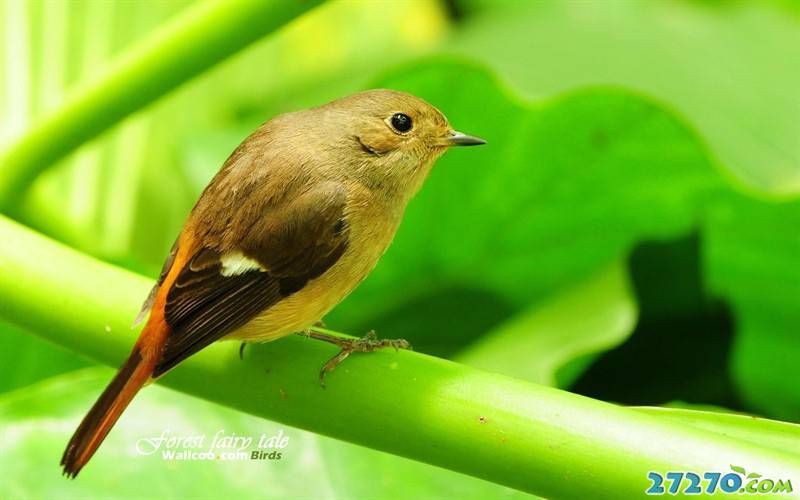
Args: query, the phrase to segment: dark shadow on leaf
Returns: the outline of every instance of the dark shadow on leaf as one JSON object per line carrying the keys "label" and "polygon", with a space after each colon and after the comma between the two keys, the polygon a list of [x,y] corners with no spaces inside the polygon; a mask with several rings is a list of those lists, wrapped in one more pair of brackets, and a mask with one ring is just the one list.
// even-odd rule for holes
{"label": "dark shadow on leaf", "polygon": [[696,234],[684,239],[666,243],[645,243],[635,249],[629,261],[633,284],[640,307],[640,321],[632,336],[622,345],[604,354],[576,381],[571,390],[591,397],[634,405],[654,405],[678,400],[687,402],[718,405],[737,410],[744,410],[731,381],[728,362],[734,331],[733,319],[726,305],[712,299],[704,293],[701,276],[699,242]]}

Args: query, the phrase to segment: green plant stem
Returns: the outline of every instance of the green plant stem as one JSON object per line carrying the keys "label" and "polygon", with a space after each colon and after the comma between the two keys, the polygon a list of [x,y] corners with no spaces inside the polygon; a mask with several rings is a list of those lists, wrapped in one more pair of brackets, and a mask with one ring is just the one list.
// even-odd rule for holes
{"label": "green plant stem", "polygon": [[[191,357],[158,383],[262,417],[461,472],[551,498],[628,498],[644,496],[648,471],[727,471],[731,463],[777,477],[800,477],[800,456],[777,449],[772,449],[638,411],[471,368],[456,363],[409,351],[387,351],[352,356],[327,377],[327,389],[321,389],[317,376],[320,366],[337,351],[330,344],[292,335],[273,343],[248,347],[240,362],[237,342],[220,342]],[[6,218],[0,217],[0,315],[50,340],[102,362],[117,365],[124,359],[136,335],[129,325],[151,284],[149,280],[93,259],[46,238]]]}
{"label": "green plant stem", "polygon": [[80,89],[55,113],[37,125],[8,149],[0,159],[0,210],[13,212],[26,188],[41,172],[88,140],[98,135],[127,116],[159,98],[178,86],[283,25],[321,2],[317,0],[274,1],[269,0],[207,0],[191,7],[121,57],[104,76]]}

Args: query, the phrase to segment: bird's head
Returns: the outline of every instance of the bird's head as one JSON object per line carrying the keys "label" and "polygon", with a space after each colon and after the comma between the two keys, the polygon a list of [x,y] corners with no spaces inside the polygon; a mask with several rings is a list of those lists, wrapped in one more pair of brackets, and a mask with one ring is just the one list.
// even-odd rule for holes
{"label": "bird's head", "polygon": [[376,89],[355,94],[332,102],[316,109],[323,114],[327,130],[338,137],[336,149],[349,151],[351,173],[370,186],[385,189],[387,194],[398,192],[410,198],[419,189],[434,162],[450,147],[486,144],[484,140],[454,130],[440,111],[422,99],[399,91]]}

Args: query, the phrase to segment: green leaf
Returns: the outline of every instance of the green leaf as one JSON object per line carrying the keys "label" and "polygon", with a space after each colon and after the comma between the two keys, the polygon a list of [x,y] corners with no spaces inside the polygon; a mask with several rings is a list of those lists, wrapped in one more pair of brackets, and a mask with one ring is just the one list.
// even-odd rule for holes
{"label": "green leaf", "polygon": [[457,356],[459,361],[472,366],[551,386],[568,387],[597,354],[624,341],[633,330],[636,320],[636,305],[629,286],[624,265],[615,262],[605,270],[534,305],[487,334]]}
{"label": "green leaf", "polygon": [[752,407],[765,414],[796,420],[800,415],[800,387],[796,382],[800,376],[800,303],[800,265],[798,259],[800,250],[800,201],[786,202],[752,199],[739,196],[723,200],[709,211],[704,231],[707,236],[704,259],[711,291],[730,301],[736,312],[737,334],[733,349],[731,364],[736,383],[742,395]]}
{"label": "green leaf", "polygon": [[747,474],[746,473],[745,469],[741,467],[732,465],[730,467],[733,471],[743,475]]}
{"label": "green leaf", "polygon": [[800,193],[800,150],[796,141],[800,133],[800,100],[796,99],[796,89],[800,87],[800,65],[785,63],[796,58],[794,47],[800,46],[800,17],[785,12],[770,2],[632,2],[625,0],[605,0],[601,2],[564,2],[548,0],[533,2],[471,2],[483,7],[447,45],[451,50],[477,58],[497,71],[528,95],[545,96],[594,85],[618,85],[653,97],[686,117],[727,171],[748,184],[778,194]]}

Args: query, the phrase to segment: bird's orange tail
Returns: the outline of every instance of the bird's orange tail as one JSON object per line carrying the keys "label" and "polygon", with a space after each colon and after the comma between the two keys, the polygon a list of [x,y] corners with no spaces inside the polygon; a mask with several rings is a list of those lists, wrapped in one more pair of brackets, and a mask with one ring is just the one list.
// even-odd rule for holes
{"label": "bird's orange tail", "polygon": [[70,440],[61,460],[64,475],[74,478],[93,455],[125,409],[137,393],[149,379],[155,364],[155,359],[151,356],[143,356],[138,344],[124,364],[85,417]]}

